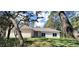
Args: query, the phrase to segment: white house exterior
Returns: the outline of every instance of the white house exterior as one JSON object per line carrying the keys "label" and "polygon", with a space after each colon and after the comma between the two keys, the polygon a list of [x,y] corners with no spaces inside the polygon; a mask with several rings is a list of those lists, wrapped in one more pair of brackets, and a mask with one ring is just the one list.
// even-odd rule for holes
{"label": "white house exterior", "polygon": [[[45,37],[48,38],[60,38],[60,33],[56,32],[54,33],[44,33],[46,34]],[[52,34],[57,34],[55,36]]]}
{"label": "white house exterior", "polygon": [[[56,30],[57,29],[45,28],[34,28],[33,30],[35,31],[33,32],[34,34],[33,33],[34,37],[39,37],[52,38],[60,38],[60,31]],[[38,33],[35,33],[36,32]]]}
{"label": "white house exterior", "polygon": [[[32,28],[25,26],[24,25],[21,29],[22,35],[24,38],[29,38],[34,37],[35,38],[39,37],[39,38],[43,37],[48,38],[60,38],[60,31],[56,30],[57,29],[45,28]],[[11,38],[15,38],[14,31],[14,29],[12,29],[10,36]]]}

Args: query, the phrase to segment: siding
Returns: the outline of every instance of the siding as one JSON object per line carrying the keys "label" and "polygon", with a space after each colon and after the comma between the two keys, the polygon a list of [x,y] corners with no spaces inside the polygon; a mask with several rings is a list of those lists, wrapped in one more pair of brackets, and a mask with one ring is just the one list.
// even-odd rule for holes
{"label": "siding", "polygon": [[[31,37],[31,33],[22,33],[23,38],[30,38]],[[11,38],[15,38],[15,37],[14,33],[11,33],[10,36]]]}
{"label": "siding", "polygon": [[53,36],[53,33],[45,33],[45,37],[48,38],[60,38],[60,33],[57,33],[57,36]]}

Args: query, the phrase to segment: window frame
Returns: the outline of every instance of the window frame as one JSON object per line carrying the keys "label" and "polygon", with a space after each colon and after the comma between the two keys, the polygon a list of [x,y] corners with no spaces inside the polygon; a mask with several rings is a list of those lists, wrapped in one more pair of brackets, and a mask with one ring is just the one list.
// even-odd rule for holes
{"label": "window frame", "polygon": [[41,36],[44,37],[45,37],[46,33],[41,33]]}
{"label": "window frame", "polygon": [[53,37],[57,37],[57,33],[53,33]]}

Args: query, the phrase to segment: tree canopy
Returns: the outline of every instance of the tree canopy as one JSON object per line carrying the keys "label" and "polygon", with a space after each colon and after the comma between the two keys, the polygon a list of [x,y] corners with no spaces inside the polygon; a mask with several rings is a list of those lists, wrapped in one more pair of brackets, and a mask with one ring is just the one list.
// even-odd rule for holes
{"label": "tree canopy", "polygon": [[44,27],[47,28],[53,28],[54,29],[55,28],[55,24],[53,18],[52,20],[52,15],[49,15],[48,20],[45,25]]}

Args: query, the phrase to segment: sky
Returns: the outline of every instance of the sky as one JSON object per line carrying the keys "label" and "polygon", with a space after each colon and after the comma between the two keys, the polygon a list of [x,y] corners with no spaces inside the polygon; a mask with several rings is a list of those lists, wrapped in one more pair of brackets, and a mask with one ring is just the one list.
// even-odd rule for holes
{"label": "sky", "polygon": [[34,27],[43,27],[47,21],[48,19],[48,15],[49,17],[50,12],[46,13],[44,12],[38,15],[40,17],[45,17],[37,20],[39,21],[37,22],[35,22]]}

